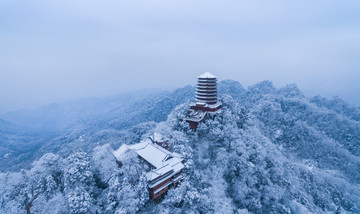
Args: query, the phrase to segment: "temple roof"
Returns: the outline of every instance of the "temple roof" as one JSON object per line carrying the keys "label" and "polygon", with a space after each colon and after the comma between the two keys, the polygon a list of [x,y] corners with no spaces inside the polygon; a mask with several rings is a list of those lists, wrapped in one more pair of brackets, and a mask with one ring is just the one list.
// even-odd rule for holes
{"label": "temple roof", "polygon": [[[151,180],[169,171],[173,170],[174,174],[180,170],[185,166],[181,163],[183,160],[180,154],[173,152],[171,152],[153,143],[152,143],[150,139],[143,140],[139,143],[131,145],[122,144],[119,149],[112,152],[119,161],[123,154],[130,150],[134,151],[141,157],[150,164],[156,168],[149,172],[148,171],[147,176],[148,180]],[[160,134],[156,134],[156,138],[160,138]]]}

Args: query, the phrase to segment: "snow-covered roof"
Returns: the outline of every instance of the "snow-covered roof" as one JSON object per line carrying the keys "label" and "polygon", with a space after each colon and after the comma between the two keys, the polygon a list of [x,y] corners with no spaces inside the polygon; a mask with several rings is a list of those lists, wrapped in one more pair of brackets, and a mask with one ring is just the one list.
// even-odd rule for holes
{"label": "snow-covered roof", "polygon": [[214,104],[209,104],[202,102],[197,101],[196,103],[191,103],[189,104],[190,108],[192,106],[200,105],[206,107],[212,108],[216,108],[222,105],[222,102],[219,101]]}
{"label": "snow-covered roof", "polygon": [[189,115],[190,116],[185,118],[186,121],[201,122],[204,118],[206,116],[206,112],[200,111],[194,111]]}
{"label": "snow-covered roof", "polygon": [[129,150],[129,149],[128,145],[124,144],[122,144],[118,149],[113,152],[114,156],[118,159],[125,153]]}
{"label": "snow-covered roof", "polygon": [[159,142],[165,142],[166,140],[166,138],[162,135],[158,133],[154,133],[153,136],[150,137],[154,140],[152,141]]}
{"label": "snow-covered roof", "polygon": [[145,159],[148,162],[153,166],[157,168],[162,167],[165,159],[168,155],[168,154],[162,151],[158,148],[152,145],[152,144],[148,144],[142,149],[140,149],[136,151],[138,155]]}
{"label": "snow-covered roof", "polygon": [[120,159],[122,155],[126,153],[127,151],[132,150],[137,151],[142,149],[145,148],[148,143],[149,142],[143,141],[141,142],[136,144],[130,145],[122,144],[117,150],[113,151],[114,156],[118,159]]}
{"label": "snow-covered roof", "polygon": [[199,78],[216,78],[216,76],[208,72],[206,72],[201,75],[197,77]]}
{"label": "snow-covered roof", "polygon": [[183,160],[180,154],[171,152],[151,142],[151,140],[147,139],[137,144],[129,145],[124,144],[117,149],[113,153],[116,158],[120,159],[122,155],[131,150],[135,152],[146,161],[150,164],[156,168],[148,173],[147,177],[149,181],[166,173],[172,170],[172,173],[176,173],[181,170],[185,166],[181,163]]}
{"label": "snow-covered roof", "polygon": [[222,105],[222,103],[220,102],[218,102],[214,104],[209,104],[207,105],[211,108],[216,108]]}
{"label": "snow-covered roof", "polygon": [[199,105],[203,106],[208,105],[204,102],[195,102],[197,103],[193,105]]}
{"label": "snow-covered roof", "polygon": [[168,161],[167,161],[166,165],[162,167],[151,171],[146,174],[148,181],[154,180],[154,179],[159,177],[169,172],[171,173],[167,175],[160,180],[155,183],[152,184],[148,187],[153,188],[151,187],[156,186],[161,183],[165,180],[171,177],[179,172],[184,168],[184,166],[181,161],[180,162],[177,158],[173,158]]}
{"label": "snow-covered roof", "polygon": [[[152,180],[169,172],[173,173],[173,171],[172,167],[168,164],[167,165],[157,169],[151,171],[146,174],[147,180],[151,181]],[[155,186],[157,185],[155,184],[154,184]],[[160,182],[161,184],[161,179]]]}

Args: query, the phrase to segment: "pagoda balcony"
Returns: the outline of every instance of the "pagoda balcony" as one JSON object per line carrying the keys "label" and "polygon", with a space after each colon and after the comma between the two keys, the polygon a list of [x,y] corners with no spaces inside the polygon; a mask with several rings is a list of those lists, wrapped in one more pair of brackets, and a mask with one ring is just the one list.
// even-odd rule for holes
{"label": "pagoda balcony", "polygon": [[197,88],[212,88],[216,89],[217,88],[216,85],[199,85],[195,88],[199,89]]}
{"label": "pagoda balcony", "polygon": [[216,76],[215,78],[206,78],[198,77],[198,80],[207,81],[216,81],[217,80]]}
{"label": "pagoda balcony", "polygon": [[196,91],[201,93],[205,93],[210,92],[211,93],[215,93],[218,91],[215,89],[197,89]]}
{"label": "pagoda balcony", "polygon": [[198,94],[197,92],[196,97],[215,97],[216,99],[217,95],[215,94]]}
{"label": "pagoda balcony", "polygon": [[217,100],[217,98],[215,97],[201,97],[197,96],[196,99],[199,100],[207,100],[205,101],[212,100]]}
{"label": "pagoda balcony", "polygon": [[213,93],[217,91],[216,88],[201,89],[200,89],[198,87],[197,92],[212,92]]}
{"label": "pagoda balcony", "polygon": [[195,96],[196,97],[212,97],[216,98],[218,96],[215,94],[200,94],[196,93]]}
{"label": "pagoda balcony", "polygon": [[208,105],[209,103],[208,102],[217,102],[217,99],[210,98],[212,99],[208,98],[196,98],[197,102],[206,102]]}
{"label": "pagoda balcony", "polygon": [[216,80],[211,81],[213,80],[198,80],[198,83],[201,84],[216,84]]}
{"label": "pagoda balcony", "polygon": [[216,89],[216,86],[214,85],[199,85],[198,84],[197,89],[201,88],[206,89]]}
{"label": "pagoda balcony", "polygon": [[213,90],[196,90],[196,93],[200,93],[209,94],[207,93],[217,94],[217,90],[215,89],[211,89]]}
{"label": "pagoda balcony", "polygon": [[216,84],[216,81],[198,81],[197,84]]}
{"label": "pagoda balcony", "polygon": [[216,81],[212,82],[206,81],[200,81],[202,82],[198,81],[197,84],[216,84]]}
{"label": "pagoda balcony", "polygon": [[212,94],[217,95],[217,92],[215,91],[196,91],[196,94]]}

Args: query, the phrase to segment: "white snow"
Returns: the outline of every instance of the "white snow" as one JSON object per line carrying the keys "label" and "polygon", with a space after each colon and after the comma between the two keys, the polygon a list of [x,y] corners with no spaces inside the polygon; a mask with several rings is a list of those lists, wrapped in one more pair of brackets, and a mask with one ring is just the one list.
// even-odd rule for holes
{"label": "white snow", "polygon": [[199,78],[216,78],[216,76],[208,72],[206,72],[201,75],[197,77]]}

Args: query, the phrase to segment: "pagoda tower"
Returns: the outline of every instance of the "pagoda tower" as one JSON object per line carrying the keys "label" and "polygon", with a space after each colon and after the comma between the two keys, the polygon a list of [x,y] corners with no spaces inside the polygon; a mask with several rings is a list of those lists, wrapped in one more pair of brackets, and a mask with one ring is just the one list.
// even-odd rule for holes
{"label": "pagoda tower", "polygon": [[189,124],[191,129],[196,129],[199,123],[203,121],[207,118],[212,117],[221,112],[221,104],[217,98],[217,80],[216,76],[208,72],[207,72],[199,76],[198,77],[196,92],[195,97],[196,102],[189,105],[188,115],[185,119]]}
{"label": "pagoda tower", "polygon": [[197,87],[196,94],[196,102],[199,103],[205,103],[210,105],[218,103],[217,102],[217,77],[212,74],[208,72],[206,72],[198,77]]}

